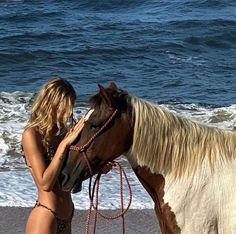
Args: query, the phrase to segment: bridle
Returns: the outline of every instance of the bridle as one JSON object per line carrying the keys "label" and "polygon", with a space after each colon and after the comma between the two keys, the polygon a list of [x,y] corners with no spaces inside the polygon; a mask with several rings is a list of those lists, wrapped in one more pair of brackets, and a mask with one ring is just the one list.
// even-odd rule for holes
{"label": "bridle", "polygon": [[87,150],[90,145],[94,140],[108,125],[114,118],[116,114],[118,111],[116,108],[113,112],[104,123],[100,129],[84,144],[81,146],[71,145],[69,149],[71,151],[80,152],[78,153],[83,153],[83,155],[89,169],[91,176],[95,174],[94,173],[92,169],[91,165],[88,159],[88,157],[86,153]]}
{"label": "bridle", "polygon": [[[121,207],[121,213],[112,217],[113,216],[107,216],[98,211],[98,199],[99,181],[102,173],[100,170],[95,181],[93,189],[91,186],[92,181],[92,177],[91,178],[90,176],[89,189],[90,207],[87,214],[86,226],[85,229],[86,229],[85,233],[88,234],[89,232],[89,224],[90,222],[92,209],[95,209],[94,220],[93,233],[95,234],[97,218],[98,214],[99,215],[104,218],[110,220],[116,219],[120,217],[122,218],[122,228],[123,234],[125,233],[125,228],[124,215],[128,210],[131,204],[132,198],[132,194],[131,187],[128,180],[127,176],[124,170],[118,162],[109,162],[113,166],[118,168],[120,172],[120,185]],[[87,150],[90,145],[94,140],[108,125],[115,117],[118,111],[119,110],[115,109],[102,126],[86,143],[80,146],[78,146],[74,145],[70,146],[70,151],[74,151],[76,152],[83,153],[84,158],[86,162],[90,172],[90,175],[93,176],[95,174],[92,169],[91,164],[88,159],[88,157],[86,153]],[[123,194],[123,181],[122,176],[124,175],[130,194],[130,199],[126,209],[125,207],[124,209]],[[93,202],[95,193],[95,187],[96,189],[96,201],[95,205]]]}

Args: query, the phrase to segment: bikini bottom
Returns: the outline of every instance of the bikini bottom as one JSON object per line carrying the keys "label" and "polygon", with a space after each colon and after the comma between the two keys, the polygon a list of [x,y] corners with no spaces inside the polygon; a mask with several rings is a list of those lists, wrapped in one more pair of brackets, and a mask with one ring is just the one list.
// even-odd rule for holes
{"label": "bikini bottom", "polygon": [[74,206],[72,212],[69,218],[67,219],[62,219],[58,217],[55,211],[48,207],[42,204],[37,200],[36,201],[36,202],[33,208],[40,207],[42,207],[48,210],[53,214],[56,219],[57,227],[57,232],[55,233],[60,234],[66,233],[65,232],[65,231],[69,224],[70,224],[74,214]]}

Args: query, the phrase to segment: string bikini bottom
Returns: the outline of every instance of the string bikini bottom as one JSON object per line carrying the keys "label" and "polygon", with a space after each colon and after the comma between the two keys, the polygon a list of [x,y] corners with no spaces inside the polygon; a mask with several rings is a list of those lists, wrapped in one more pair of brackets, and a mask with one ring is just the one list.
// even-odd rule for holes
{"label": "string bikini bottom", "polygon": [[33,208],[40,207],[42,207],[48,210],[53,214],[56,219],[57,227],[57,232],[55,233],[59,234],[63,234],[68,226],[70,224],[74,214],[74,207],[71,214],[69,218],[67,219],[62,219],[58,217],[55,211],[48,207],[42,204],[37,200],[36,201],[36,202]]}

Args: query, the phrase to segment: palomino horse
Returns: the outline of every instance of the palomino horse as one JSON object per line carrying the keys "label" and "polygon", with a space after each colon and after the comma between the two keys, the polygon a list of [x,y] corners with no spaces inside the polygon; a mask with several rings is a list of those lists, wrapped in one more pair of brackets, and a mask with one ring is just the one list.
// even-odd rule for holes
{"label": "palomino horse", "polygon": [[93,112],[86,123],[75,145],[71,147],[69,155],[61,174],[61,185],[64,190],[72,190],[77,191],[83,180],[88,178],[109,161],[113,160],[121,155],[125,155],[141,183],[154,201],[156,213],[162,233],[207,234],[211,233],[224,234],[236,233],[236,198],[235,194],[236,186],[236,133],[206,126],[178,116],[164,109],[157,105],[129,95],[125,92],[117,88],[115,84],[111,83],[108,89],[100,86],[100,92],[91,98],[91,106]]}

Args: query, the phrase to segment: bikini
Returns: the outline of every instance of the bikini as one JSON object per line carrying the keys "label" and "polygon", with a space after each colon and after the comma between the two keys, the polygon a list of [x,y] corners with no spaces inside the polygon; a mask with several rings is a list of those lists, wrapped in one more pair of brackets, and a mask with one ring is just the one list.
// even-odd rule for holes
{"label": "bikini", "polygon": [[71,223],[71,221],[74,215],[74,206],[72,212],[69,218],[67,219],[62,219],[58,217],[55,211],[48,207],[42,204],[37,200],[36,201],[36,202],[33,208],[33,209],[39,207],[41,207],[46,209],[50,211],[54,216],[56,220],[57,226],[57,232],[55,233],[60,234],[66,233],[65,232],[65,231],[70,223]]}
{"label": "bikini", "polygon": [[[61,234],[65,233],[65,231],[70,223],[71,223],[72,219],[74,215],[74,207],[73,207],[71,215],[66,219],[62,219],[58,217],[56,212],[50,208],[36,200],[36,202],[33,208],[41,207],[46,209],[52,213],[56,220],[57,226],[57,234]],[[46,162],[50,162],[52,159],[52,155],[54,155],[54,150],[49,148],[47,153]],[[21,146],[22,150],[22,155],[28,168],[30,168],[32,167],[28,165],[24,154],[23,147],[24,146]]]}

